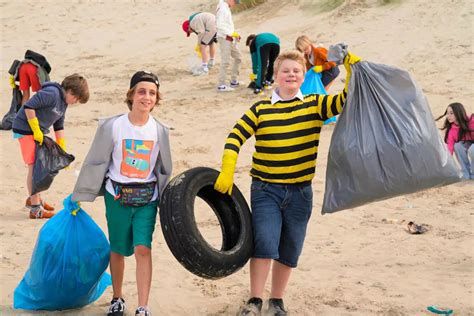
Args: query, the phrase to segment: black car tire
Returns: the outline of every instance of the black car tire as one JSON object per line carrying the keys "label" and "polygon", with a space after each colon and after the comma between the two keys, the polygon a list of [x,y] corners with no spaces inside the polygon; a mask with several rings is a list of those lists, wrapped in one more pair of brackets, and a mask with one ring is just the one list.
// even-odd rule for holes
{"label": "black car tire", "polygon": [[[217,192],[213,187],[219,172],[213,169],[205,167],[198,167],[186,171],[172,179],[165,189],[160,204],[160,220],[164,236],[169,248],[178,261],[189,271],[201,277],[209,279],[218,279],[230,275],[244,266],[251,256],[253,248],[252,223],[250,210],[246,201],[239,189],[234,185],[231,196]],[[194,212],[195,197],[203,199],[214,211],[219,221],[223,239],[221,249],[214,248],[203,238],[196,224]]]}

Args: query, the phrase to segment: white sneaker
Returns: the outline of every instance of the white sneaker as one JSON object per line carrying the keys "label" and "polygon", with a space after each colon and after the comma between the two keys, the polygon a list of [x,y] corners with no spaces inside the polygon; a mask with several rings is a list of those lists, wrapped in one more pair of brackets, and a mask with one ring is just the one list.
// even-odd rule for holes
{"label": "white sneaker", "polygon": [[232,80],[230,83],[230,87],[235,88],[239,87],[239,82],[235,80]]}
{"label": "white sneaker", "polygon": [[211,69],[215,64],[215,63],[214,59],[209,59],[208,64],[208,68]]}
{"label": "white sneaker", "polygon": [[221,85],[217,87],[217,90],[220,92],[230,92],[235,90],[235,89],[226,85]]}
{"label": "white sneaker", "polygon": [[201,67],[197,69],[193,72],[194,77],[195,76],[207,75],[209,71],[210,70],[206,67],[207,68]]}

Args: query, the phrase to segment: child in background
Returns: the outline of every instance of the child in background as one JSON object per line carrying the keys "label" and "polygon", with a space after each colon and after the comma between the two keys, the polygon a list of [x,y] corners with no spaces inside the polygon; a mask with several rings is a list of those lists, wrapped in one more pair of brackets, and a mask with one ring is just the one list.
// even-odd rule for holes
{"label": "child in background", "polygon": [[77,180],[72,199],[76,201],[94,201],[98,195],[104,195],[108,232],[110,244],[110,266],[113,288],[113,298],[107,312],[107,316],[123,316],[126,308],[122,289],[125,265],[125,256],[135,255],[136,263],[136,278],[138,294],[138,306],[134,315],[151,316],[148,305],[152,276],[152,260],[151,251],[152,239],[155,226],[159,199],[171,174],[171,155],[169,143],[169,129],[151,116],[150,112],[158,105],[161,98],[159,90],[160,84],[157,75],[146,71],[138,71],[132,76],[129,89],[126,95],[126,101],[130,112],[112,117],[100,122],[95,137]]}
{"label": "child in background", "polygon": [[444,140],[447,145],[448,149],[451,154],[455,153],[461,167],[463,179],[470,180],[474,179],[474,117],[473,113],[469,118],[464,107],[461,103],[455,103],[449,104],[444,114],[437,118],[436,120],[440,120],[441,118],[446,117],[443,125],[442,130],[446,130]]}
{"label": "child in background", "polygon": [[221,171],[213,188],[222,193],[232,193],[234,171],[240,149],[246,140],[255,134],[256,140],[251,172],[251,202],[254,243],[253,255],[250,261],[250,298],[237,315],[260,315],[265,284],[271,267],[272,269],[272,283],[268,311],[268,315],[286,315],[283,297],[292,269],[296,267],[303,247],[307,226],[312,210],[312,192],[311,182],[315,174],[320,132],[324,121],[342,111],[347,95],[347,89],[351,74],[350,66],[361,59],[348,53],[344,60],[347,73],[345,89],[338,95],[327,95],[309,94],[303,97],[300,88],[305,76],[305,59],[300,52],[292,51],[281,54],[275,61],[275,81],[278,85],[270,98],[266,98],[253,104],[236,124],[227,138],[223,155]]}
{"label": "child in background", "polygon": [[296,49],[303,53],[306,59],[306,65],[308,72],[311,68],[314,72],[322,74],[321,80],[327,92],[340,72],[336,64],[337,63],[327,61],[327,50],[323,47],[318,47],[314,45],[311,41],[308,36],[304,35],[298,37],[295,43]]}
{"label": "child in background", "polygon": [[64,125],[65,115],[68,105],[78,103],[76,102],[85,103],[89,100],[89,92],[87,82],[85,78],[77,74],[73,74],[65,78],[61,84],[50,82],[45,83],[39,91],[20,108],[12,126],[14,137],[19,140],[21,151],[25,164],[28,165],[27,186],[29,194],[26,204],[31,219],[50,218],[55,214],[51,211],[55,209],[42,200],[39,194],[32,195],[32,187],[33,169],[35,161],[35,154],[36,142],[41,146],[43,142],[43,134],[48,132],[52,125],[54,129],[56,141],[61,148],[66,151],[64,135]]}
{"label": "child in background", "polygon": [[22,62],[18,70],[19,88],[22,93],[22,100],[21,105],[23,105],[29,100],[31,95],[31,91],[36,92],[40,90],[42,85],[46,82],[50,81],[49,74],[51,70],[51,66],[44,56],[28,49],[25,54],[25,58]]}
{"label": "child in background", "polygon": [[261,33],[256,35],[252,34],[247,37],[246,46],[249,46],[251,56],[253,72],[250,79],[255,82],[254,94],[261,94],[263,86],[271,88],[273,81],[273,73],[274,63],[280,51],[280,41],[278,37],[271,33]]}
{"label": "child in background", "polygon": [[216,35],[217,34],[216,27],[216,20],[215,15],[207,12],[199,12],[190,16],[189,19],[183,22],[182,27],[188,38],[192,32],[197,34],[197,46],[201,54],[202,66],[193,74],[197,76],[208,74],[210,68],[214,67],[217,40]]}
{"label": "child in background", "polygon": [[[220,48],[221,59],[217,91],[222,92],[228,92],[232,91],[239,86],[238,75],[239,77],[240,67],[242,56],[237,44],[240,40],[240,36],[236,31],[235,33],[234,25],[230,8],[239,3],[239,0],[219,0],[219,1],[216,11],[216,23],[218,43]],[[226,85],[227,73],[227,69],[230,63],[231,58],[233,59],[233,63],[231,77],[230,86]]]}

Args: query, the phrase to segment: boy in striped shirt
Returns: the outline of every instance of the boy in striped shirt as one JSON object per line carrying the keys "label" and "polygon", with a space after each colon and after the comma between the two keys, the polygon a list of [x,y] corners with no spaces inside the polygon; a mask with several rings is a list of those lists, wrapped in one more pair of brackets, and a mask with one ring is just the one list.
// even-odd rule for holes
{"label": "boy in striped shirt", "polygon": [[264,288],[270,270],[272,266],[272,284],[268,310],[269,315],[287,315],[282,298],[292,270],[296,265],[302,250],[306,229],[312,210],[312,191],[311,182],[315,174],[320,132],[324,121],[341,112],[347,96],[347,89],[351,74],[350,66],[361,59],[349,52],[344,59],[344,64],[347,71],[346,83],[342,92],[336,95],[323,95],[311,94],[303,96],[299,88],[305,79],[306,63],[303,55],[295,50],[281,54],[275,61],[275,80],[278,85],[271,97],[260,101],[251,106],[233,128],[226,141],[222,162],[221,172],[216,181],[214,188],[221,193],[232,193],[234,171],[239,151],[244,142],[254,134],[256,139],[255,148],[250,174],[252,178],[251,191],[251,202],[254,243],[253,255],[250,261],[250,298],[245,305],[240,308],[238,315],[260,315]]}

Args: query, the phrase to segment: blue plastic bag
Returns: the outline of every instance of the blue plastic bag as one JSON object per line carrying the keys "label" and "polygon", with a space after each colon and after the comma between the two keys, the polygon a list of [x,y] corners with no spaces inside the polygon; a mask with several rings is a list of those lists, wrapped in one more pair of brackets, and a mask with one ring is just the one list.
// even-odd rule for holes
{"label": "blue plastic bag", "polygon": [[[303,95],[312,94],[319,94],[326,95],[327,93],[321,80],[321,73],[317,73],[311,70],[310,70],[306,73],[304,81],[300,89],[301,89]],[[325,125],[332,122],[336,122],[336,116],[334,116],[325,121],[324,124]]]}
{"label": "blue plastic bag", "polygon": [[82,307],[95,301],[102,295],[107,286],[111,285],[111,276],[105,272],[109,262],[110,245],[102,230],[82,208],[68,196],[63,203],[64,209],[46,222],[40,231],[30,264],[29,268],[14,293],[14,302],[13,307],[17,309],[36,310],[62,310]]}

